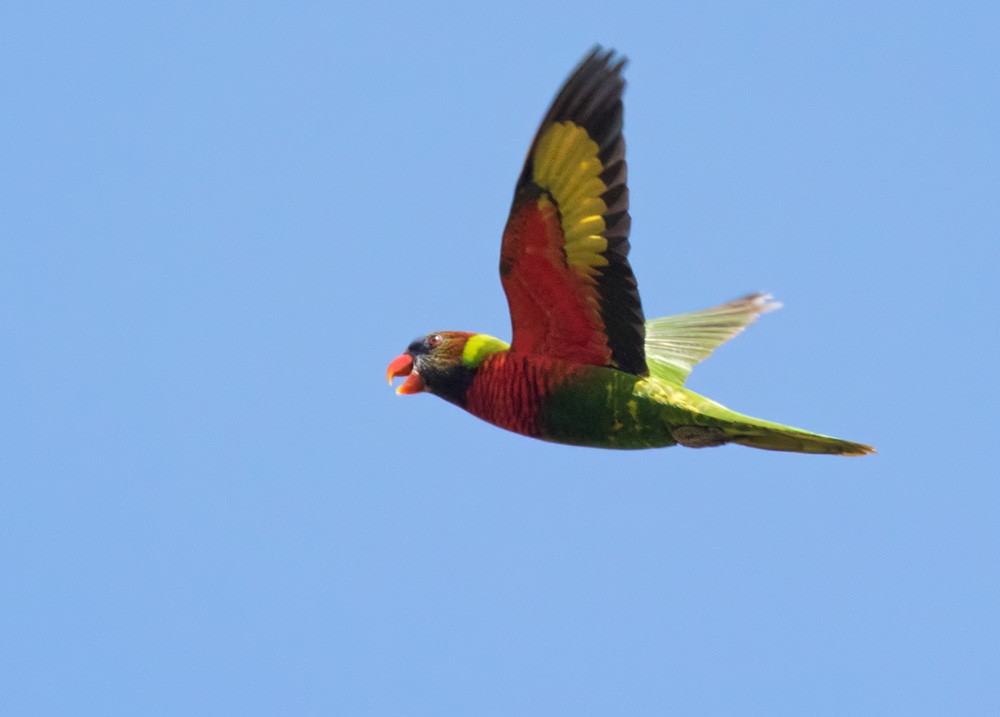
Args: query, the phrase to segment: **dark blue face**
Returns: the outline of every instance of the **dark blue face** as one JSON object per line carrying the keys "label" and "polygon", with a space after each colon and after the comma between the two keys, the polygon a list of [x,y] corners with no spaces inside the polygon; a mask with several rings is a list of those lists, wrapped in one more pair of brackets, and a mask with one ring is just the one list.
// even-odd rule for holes
{"label": "dark blue face", "polygon": [[416,357],[428,354],[435,348],[441,344],[442,340],[442,335],[435,333],[418,338],[411,342],[407,349],[407,353],[416,358]]}
{"label": "dark blue face", "polygon": [[435,332],[414,340],[408,347],[406,353],[412,357],[415,370],[424,382],[428,391],[458,405],[464,405],[465,393],[474,375],[474,370],[467,367],[461,362],[462,350],[469,334],[459,332]]}

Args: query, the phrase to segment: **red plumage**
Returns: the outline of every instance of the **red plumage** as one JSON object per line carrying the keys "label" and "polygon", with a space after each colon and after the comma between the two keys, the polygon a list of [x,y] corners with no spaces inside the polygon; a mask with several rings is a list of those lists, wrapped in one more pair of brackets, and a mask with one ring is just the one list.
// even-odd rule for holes
{"label": "red plumage", "polygon": [[501,255],[501,279],[508,299],[513,328],[513,349],[522,353],[556,357],[579,364],[604,365],[611,361],[611,354],[597,304],[590,301],[577,272],[566,264],[562,231],[557,208],[549,202],[539,203],[537,194],[516,201],[503,236]]}
{"label": "red plumage", "polygon": [[481,364],[466,393],[465,409],[480,418],[511,431],[534,437],[539,436],[542,428],[539,424],[540,410],[554,387],[572,379],[574,373],[564,362],[551,360],[545,357],[518,354],[512,350],[492,355]]}

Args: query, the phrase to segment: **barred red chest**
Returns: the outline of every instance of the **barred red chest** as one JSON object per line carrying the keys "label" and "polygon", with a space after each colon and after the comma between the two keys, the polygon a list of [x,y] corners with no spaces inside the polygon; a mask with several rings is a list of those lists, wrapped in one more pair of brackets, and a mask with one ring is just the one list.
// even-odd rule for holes
{"label": "barred red chest", "polygon": [[509,351],[492,355],[482,363],[466,394],[465,408],[472,414],[497,426],[528,436],[537,437],[541,433],[539,422],[540,411],[553,387],[567,380],[572,374],[565,363],[551,360],[544,357],[519,355]]}

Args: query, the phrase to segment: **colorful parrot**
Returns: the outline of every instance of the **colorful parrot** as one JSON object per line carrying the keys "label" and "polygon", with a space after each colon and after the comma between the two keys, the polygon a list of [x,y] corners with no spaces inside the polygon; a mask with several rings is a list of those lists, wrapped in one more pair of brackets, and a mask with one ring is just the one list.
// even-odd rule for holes
{"label": "colorful parrot", "polygon": [[645,321],[632,269],[628,261],[630,224],[622,104],[624,58],[597,46],[585,57],[556,96],[531,145],[502,238],[500,273],[512,321],[512,343],[483,334],[442,330],[415,340],[387,368],[387,378],[406,377],[397,394],[432,393],[499,427],[542,440],[582,446],[628,449],[672,446],[705,447],[734,443],[763,449],[825,454],[862,455],[875,452],[870,446],[821,435],[739,414],[684,387],[690,369],[764,313],[779,306],[769,295],[755,294],[706,310]]}

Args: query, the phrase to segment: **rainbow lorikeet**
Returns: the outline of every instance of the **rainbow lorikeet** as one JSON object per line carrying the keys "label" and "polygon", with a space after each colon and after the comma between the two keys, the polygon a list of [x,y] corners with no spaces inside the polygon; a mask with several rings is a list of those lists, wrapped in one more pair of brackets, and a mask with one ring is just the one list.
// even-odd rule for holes
{"label": "rainbow lorikeet", "polygon": [[387,378],[406,377],[397,394],[432,393],[495,425],[531,437],[567,444],[612,448],[643,448],[676,445],[703,447],[733,443],[765,449],[809,453],[863,455],[874,451],[870,446],[829,437],[739,414],[687,389],[684,384],[692,367],[762,314],[780,305],[759,293],[706,310],[646,321],[628,259],[630,218],[622,121],[623,59],[597,46],[585,57],[556,96],[533,141],[517,186],[501,246],[500,273],[509,306],[513,332],[511,343],[478,333],[440,331],[417,339],[387,367]]}

